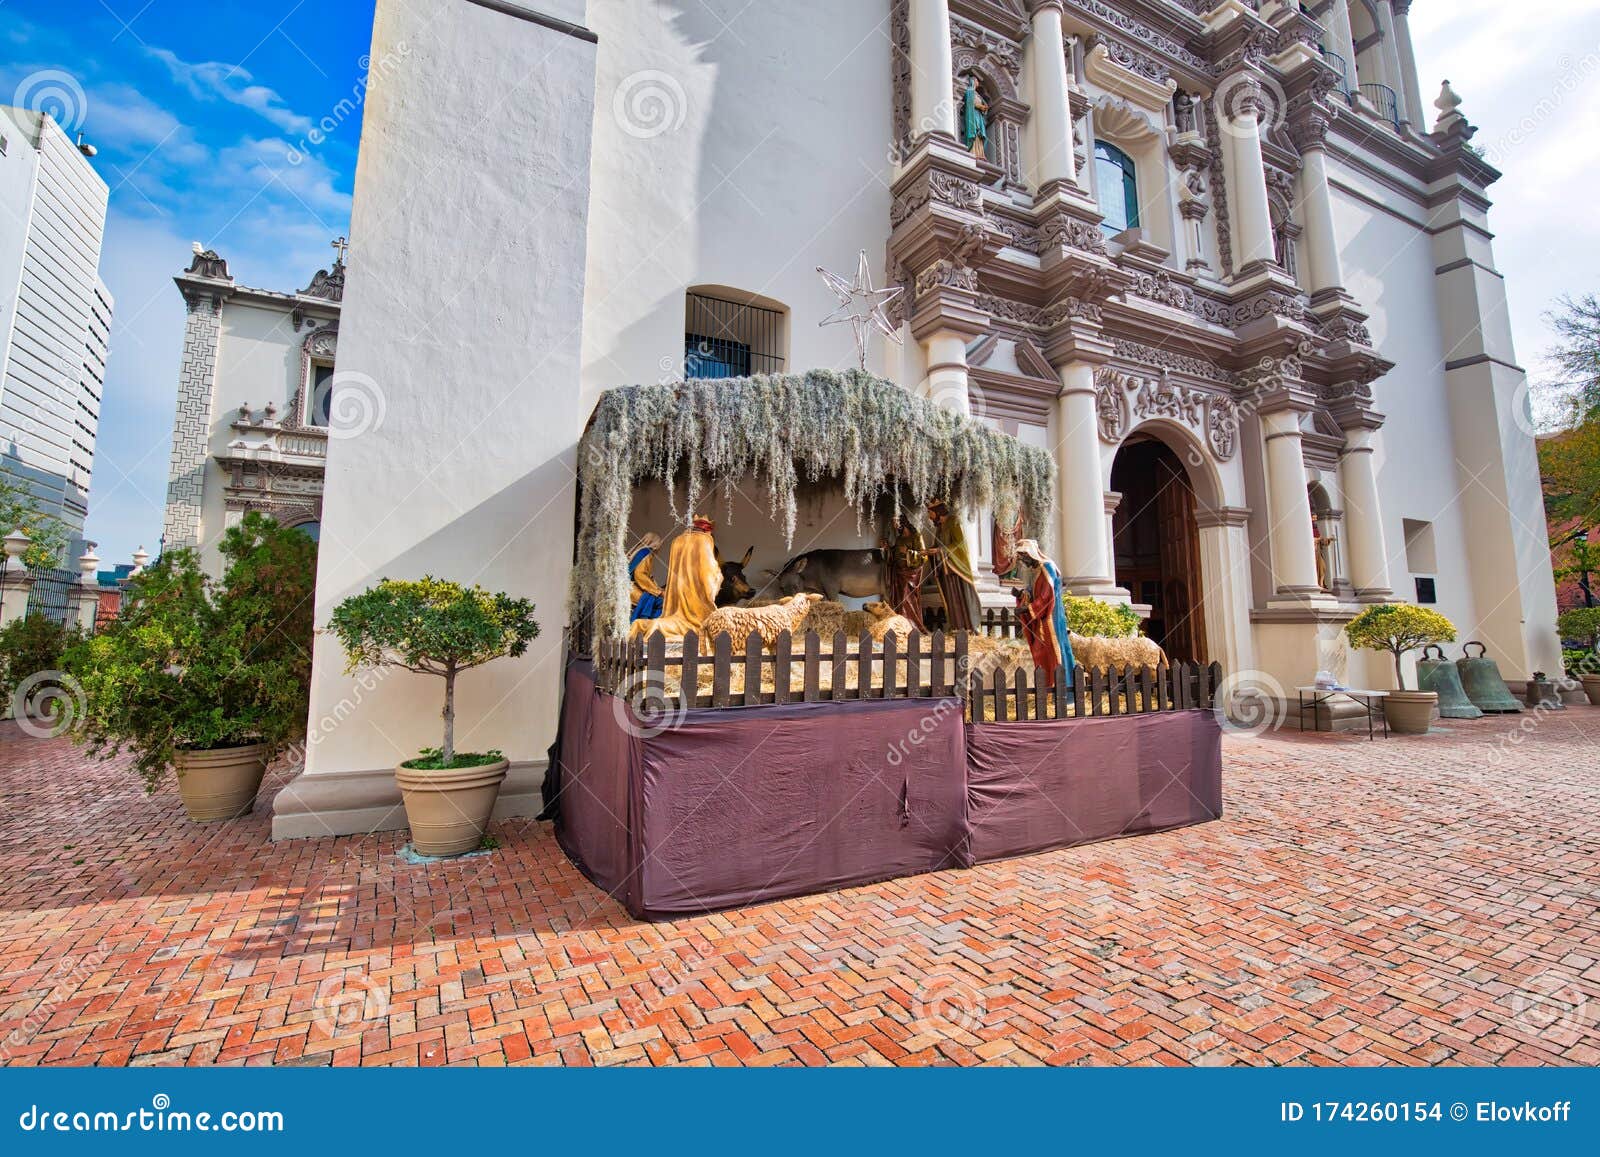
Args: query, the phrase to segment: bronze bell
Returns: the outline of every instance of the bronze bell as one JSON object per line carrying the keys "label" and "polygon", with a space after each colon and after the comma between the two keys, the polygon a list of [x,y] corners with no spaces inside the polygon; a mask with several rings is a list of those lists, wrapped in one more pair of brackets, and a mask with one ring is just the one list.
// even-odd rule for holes
{"label": "bronze bell", "polygon": [[1419,691],[1434,691],[1438,696],[1439,711],[1442,718],[1467,720],[1480,719],[1485,713],[1469,700],[1462,686],[1461,676],[1456,663],[1447,659],[1442,648],[1436,645],[1429,645],[1417,665]]}
{"label": "bronze bell", "polygon": [[[1463,657],[1457,663],[1460,680],[1465,693],[1472,703],[1486,713],[1520,713],[1523,707],[1511,694],[1495,661],[1487,657],[1487,648],[1483,643],[1475,641],[1463,645]],[[1469,653],[1472,646],[1480,647],[1479,655],[1475,657]]]}

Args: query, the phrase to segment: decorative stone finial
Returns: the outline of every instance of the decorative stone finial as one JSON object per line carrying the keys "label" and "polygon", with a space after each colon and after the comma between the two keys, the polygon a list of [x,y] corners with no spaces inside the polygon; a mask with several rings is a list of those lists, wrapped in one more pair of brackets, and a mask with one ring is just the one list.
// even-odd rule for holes
{"label": "decorative stone finial", "polygon": [[199,242],[192,242],[193,257],[191,266],[185,271],[187,275],[219,280],[232,280],[226,261],[214,250],[205,249]]}
{"label": "decorative stone finial", "polygon": [[132,560],[134,564],[134,568],[133,574],[139,574],[144,571],[151,557],[142,545],[132,554]]}
{"label": "decorative stone finial", "polygon": [[1452,88],[1447,78],[1442,84],[1440,93],[1433,106],[1440,111],[1434,129],[1436,133],[1448,131],[1449,127],[1457,122],[1465,122],[1465,118],[1459,111],[1462,101]]}
{"label": "decorative stone finial", "polygon": [[20,559],[26,552],[32,544],[33,540],[21,528],[17,528],[3,539],[5,556],[9,559]]}
{"label": "decorative stone finial", "polygon": [[83,585],[90,586],[97,584],[97,574],[100,562],[91,543],[87,550],[78,560],[78,565],[80,572],[80,581]]}

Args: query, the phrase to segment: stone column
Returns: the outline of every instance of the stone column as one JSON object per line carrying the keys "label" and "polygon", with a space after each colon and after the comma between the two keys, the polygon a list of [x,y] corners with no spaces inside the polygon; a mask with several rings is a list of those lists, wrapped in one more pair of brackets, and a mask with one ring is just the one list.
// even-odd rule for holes
{"label": "stone column", "polygon": [[1355,59],[1356,55],[1347,0],[1332,0],[1324,23],[1329,36],[1331,50],[1343,58],[1345,71],[1342,81],[1348,87],[1353,89],[1357,82]]}
{"label": "stone column", "polygon": [[938,132],[953,138],[956,134],[956,120],[953,93],[954,65],[948,0],[910,0],[909,19],[911,69],[911,118],[913,143],[926,132]]}
{"label": "stone column", "polygon": [[1346,445],[1339,463],[1340,483],[1344,507],[1343,527],[1350,580],[1360,601],[1372,603],[1389,602],[1393,596],[1375,466],[1375,430],[1363,425],[1345,431]]}
{"label": "stone column", "polygon": [[1277,600],[1300,603],[1319,594],[1309,500],[1308,478],[1304,462],[1299,410],[1284,408],[1260,415],[1265,449],[1271,563]]}
{"label": "stone column", "polygon": [[1057,501],[1059,560],[1063,581],[1075,595],[1109,595],[1114,588],[1107,553],[1105,486],[1102,477],[1093,364],[1077,361],[1059,367],[1062,390],[1057,400],[1053,441],[1058,470]]}
{"label": "stone column", "polygon": [[926,390],[929,399],[946,408],[970,416],[971,406],[966,353],[966,339],[962,334],[949,330],[939,330],[925,340],[923,346],[927,367]]}
{"label": "stone column", "polygon": [[1304,263],[1307,285],[1312,295],[1343,287],[1344,278],[1337,234],[1334,222],[1331,192],[1327,177],[1327,157],[1321,134],[1308,132],[1297,135],[1302,151],[1302,168],[1299,177],[1299,194],[1304,227]]}
{"label": "stone column", "polygon": [[1404,119],[1418,126],[1420,131],[1426,131],[1425,105],[1421,95],[1413,42],[1409,26],[1409,11],[1412,0],[1394,0],[1394,27],[1398,61],[1405,106]]}
{"label": "stone column", "polygon": [[99,604],[99,587],[97,574],[100,561],[91,547],[78,561],[80,577],[69,593],[68,613],[71,621],[83,631],[92,633],[96,626]]}
{"label": "stone column", "polygon": [[1235,220],[1234,238],[1237,249],[1237,269],[1247,273],[1254,263],[1271,263],[1275,258],[1267,182],[1261,146],[1259,121],[1264,105],[1259,85],[1253,78],[1244,78],[1233,97],[1234,108],[1221,110],[1233,159],[1233,188],[1230,192]]}
{"label": "stone column", "polygon": [[1385,74],[1384,81],[1396,94],[1398,120],[1408,122],[1418,111],[1409,104],[1404,87],[1404,77],[1393,10],[1387,0],[1379,0],[1375,6],[1378,26],[1381,34],[1380,53]]}
{"label": "stone column", "polygon": [[1069,93],[1069,73],[1063,36],[1061,0],[1042,0],[1032,14],[1032,32],[1035,64],[1033,113],[1037,161],[1034,187],[1041,189],[1052,181],[1078,182]]}
{"label": "stone column", "polygon": [[0,628],[26,616],[33,580],[22,557],[32,544],[32,539],[19,528],[4,538],[4,553],[0,555]]}
{"label": "stone column", "polygon": [[1249,671],[1257,667],[1250,619],[1251,603],[1249,576],[1250,545],[1248,535],[1249,509],[1224,507],[1216,509],[1200,509],[1196,513],[1205,599],[1206,643],[1210,659],[1221,663],[1226,672]]}

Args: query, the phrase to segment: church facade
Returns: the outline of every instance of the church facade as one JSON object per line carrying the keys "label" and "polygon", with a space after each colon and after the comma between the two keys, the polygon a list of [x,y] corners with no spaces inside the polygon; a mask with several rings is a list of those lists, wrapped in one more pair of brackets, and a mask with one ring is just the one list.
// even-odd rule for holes
{"label": "church facade", "polygon": [[[849,334],[817,327],[832,301],[814,270],[852,270],[866,249],[880,284],[898,285],[899,344],[873,348],[870,369],[1055,453],[1060,487],[1048,544],[1073,592],[1134,604],[1173,658],[1215,660],[1288,700],[1323,669],[1354,685],[1389,686],[1385,661],[1346,648],[1341,627],[1369,603],[1416,600],[1438,607],[1517,679],[1560,662],[1535,450],[1487,224],[1493,171],[1449,87],[1426,105],[1412,55],[1405,0],[887,0],[812,4],[448,0],[446,21],[404,0],[378,0],[372,57],[400,51],[407,63],[370,90],[352,218],[353,263],[341,327],[341,362],[383,392],[383,420],[329,445],[317,616],[379,578],[436,574],[534,598],[547,629],[525,658],[471,673],[457,697],[467,738],[513,758],[502,810],[532,813],[559,694],[566,577],[571,564],[574,448],[599,392],[620,383],[854,365]],[[432,688],[394,679],[372,688],[349,679],[334,641],[319,636],[307,771],[279,797],[274,833],[286,837],[398,824],[391,767],[429,739]],[[852,527],[819,520],[813,547],[855,545]]]}
{"label": "church facade", "polygon": [[218,549],[224,532],[254,510],[316,537],[320,532],[323,479],[345,272],[341,239],[339,258],[297,293],[255,289],[236,283],[223,256],[197,245],[189,268],[174,279],[187,307],[161,549],[195,548],[207,572],[220,577],[224,561]]}

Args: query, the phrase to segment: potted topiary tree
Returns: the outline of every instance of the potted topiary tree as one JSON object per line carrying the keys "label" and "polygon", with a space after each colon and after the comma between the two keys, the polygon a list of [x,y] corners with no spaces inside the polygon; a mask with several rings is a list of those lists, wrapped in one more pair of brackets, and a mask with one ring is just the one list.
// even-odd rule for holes
{"label": "potted topiary tree", "polygon": [[1440,644],[1456,640],[1456,629],[1448,618],[1430,609],[1408,604],[1388,604],[1369,607],[1347,625],[1346,634],[1351,645],[1359,648],[1391,652],[1394,659],[1397,689],[1385,698],[1385,713],[1389,728],[1399,734],[1426,735],[1437,707],[1438,693],[1406,690],[1402,659],[1405,653],[1432,644]]}
{"label": "potted topiary tree", "polygon": [[455,680],[460,673],[504,656],[521,656],[539,632],[530,601],[427,577],[419,581],[382,580],[378,585],[339,604],[328,624],[345,648],[351,674],[360,668],[392,666],[444,679],[443,736],[440,748],[425,750],[396,769],[415,850],[424,855],[456,855],[475,849],[482,841],[509,763],[499,751],[460,754],[455,747]]}
{"label": "potted topiary tree", "polygon": [[1572,665],[1591,704],[1600,706],[1600,607],[1582,607],[1569,610],[1561,614],[1556,622],[1561,638],[1587,643],[1587,651]]}
{"label": "potted topiary tree", "polygon": [[169,551],[132,581],[120,616],[97,634],[76,641],[63,658],[63,667],[83,688],[82,712],[70,731],[92,756],[107,758],[129,751],[151,794],[167,771],[174,769],[187,814],[195,821],[227,820],[250,812],[269,761],[306,733],[316,546],[309,537],[254,512],[223,536],[219,549],[227,564],[221,583],[207,579],[193,550]]}

